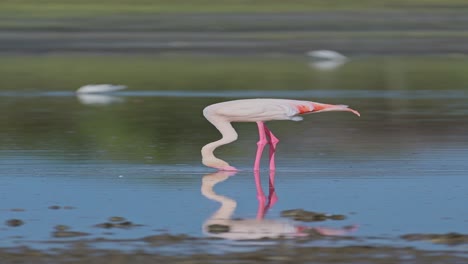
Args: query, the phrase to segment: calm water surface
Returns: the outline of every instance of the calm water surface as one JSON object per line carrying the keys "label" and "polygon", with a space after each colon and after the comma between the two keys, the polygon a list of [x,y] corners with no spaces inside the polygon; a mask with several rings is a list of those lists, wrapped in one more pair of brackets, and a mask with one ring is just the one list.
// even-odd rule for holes
{"label": "calm water surface", "polygon": [[[15,228],[3,224],[0,228],[0,247],[23,245],[40,248],[58,247],[56,242],[78,239],[106,238],[111,240],[130,239],[165,233],[205,237],[202,226],[221,205],[201,193],[203,180],[212,177],[213,170],[201,166],[199,150],[204,144],[218,139],[219,133],[201,116],[202,107],[215,102],[238,98],[261,97],[279,97],[348,104],[362,113],[361,119],[349,113],[327,113],[307,116],[303,122],[273,121],[269,126],[281,140],[277,154],[276,191],[279,199],[266,214],[265,219],[287,221],[279,215],[282,210],[301,208],[311,211],[346,215],[346,220],[291,224],[336,228],[356,224],[359,228],[352,236],[358,239],[345,243],[412,245],[424,248],[443,247],[427,243],[409,243],[399,239],[400,235],[411,233],[468,233],[468,213],[465,206],[468,196],[468,132],[468,97],[462,88],[431,90],[420,87],[403,89],[397,85],[392,90],[346,89],[335,87],[328,89],[250,90],[191,91],[187,88],[169,91],[146,91],[129,89],[111,96],[77,97],[70,91],[23,91],[0,87],[0,106],[3,114],[0,118],[0,222],[20,218],[25,224]],[[251,168],[256,149],[257,133],[255,124],[235,124],[240,140],[217,150],[217,155],[243,170],[230,177],[219,176],[213,195],[223,196],[237,203],[231,218],[255,219],[259,206]],[[139,227],[106,229],[95,227],[114,216],[122,216]],[[56,225],[67,225],[74,231],[87,232],[89,236],[74,238],[56,238],[51,235]],[[268,192],[268,171],[261,172],[265,192]],[[111,247],[136,246],[129,242],[111,242]],[[222,242],[219,247],[225,250],[234,250]],[[467,250],[465,244],[455,250]],[[338,243],[324,240],[318,243]],[[267,168],[266,158],[262,167]]]}

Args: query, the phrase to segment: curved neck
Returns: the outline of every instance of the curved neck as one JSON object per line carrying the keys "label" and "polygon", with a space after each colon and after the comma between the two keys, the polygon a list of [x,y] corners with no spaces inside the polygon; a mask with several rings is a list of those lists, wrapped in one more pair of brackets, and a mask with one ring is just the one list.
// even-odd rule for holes
{"label": "curved neck", "polygon": [[201,152],[203,160],[221,160],[214,156],[214,150],[218,147],[232,142],[236,140],[238,136],[236,132],[232,126],[231,123],[223,120],[218,120],[220,121],[214,120],[215,121],[210,120],[211,123],[218,129],[222,136],[222,138],[221,139],[210,143],[201,148]]}
{"label": "curved neck", "polygon": [[215,193],[213,189],[215,185],[227,179],[233,174],[228,172],[219,172],[203,176],[201,191],[202,195],[211,200],[217,201],[221,204],[220,208],[207,219],[207,221],[211,219],[224,220],[232,219],[231,218],[236,208],[237,204],[234,200],[225,196],[219,195]]}

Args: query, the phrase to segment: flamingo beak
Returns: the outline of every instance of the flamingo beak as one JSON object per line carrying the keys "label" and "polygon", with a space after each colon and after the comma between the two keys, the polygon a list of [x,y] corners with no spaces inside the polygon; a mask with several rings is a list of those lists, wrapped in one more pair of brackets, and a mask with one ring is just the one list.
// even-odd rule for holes
{"label": "flamingo beak", "polygon": [[328,104],[316,103],[314,102],[313,104],[314,108],[312,112],[315,113],[319,112],[334,111],[346,111],[351,112],[356,115],[360,117],[360,113],[357,111],[348,107],[347,105],[334,105]]}

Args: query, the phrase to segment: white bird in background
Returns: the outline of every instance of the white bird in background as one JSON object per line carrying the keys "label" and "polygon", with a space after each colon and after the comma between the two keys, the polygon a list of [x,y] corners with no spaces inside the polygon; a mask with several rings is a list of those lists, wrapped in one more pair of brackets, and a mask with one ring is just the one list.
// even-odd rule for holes
{"label": "white bird in background", "polygon": [[307,52],[307,55],[312,59],[309,65],[314,68],[321,70],[332,70],[337,68],[343,65],[347,62],[347,57],[335,51],[329,50],[314,50],[316,51],[311,51]]}
{"label": "white bird in background", "polygon": [[107,93],[122,90],[127,88],[127,86],[123,85],[102,84],[90,84],[81,87],[75,92],[78,93]]}
{"label": "white bird in background", "polygon": [[315,51],[311,51],[307,52],[307,55],[312,58],[314,59],[321,60],[344,60],[348,59],[343,55],[335,51],[329,50],[313,50]]}
{"label": "white bird in background", "polygon": [[308,101],[283,99],[268,99],[261,98],[257,99],[248,99],[228,101],[207,106],[203,111],[205,118],[217,128],[223,137],[216,141],[207,144],[201,150],[203,164],[209,167],[215,168],[219,170],[236,171],[237,169],[231,166],[226,162],[216,157],[213,152],[217,147],[236,141],[238,136],[230,122],[256,122],[258,127],[259,135],[259,139],[256,157],[254,165],[254,170],[258,171],[260,168],[260,161],[263,150],[266,144],[270,144],[270,170],[275,170],[276,167],[274,158],[276,146],[279,141],[267,127],[264,123],[265,121],[280,120],[302,121],[302,115],[306,114],[333,111],[344,111],[351,112],[359,116],[359,112],[350,108],[346,105],[334,105]]}
{"label": "white bird in background", "polygon": [[118,96],[113,96],[108,94],[90,93],[77,93],[77,97],[80,103],[81,103],[85,105],[101,105],[101,106],[105,105],[109,105],[115,103],[120,103],[124,102],[124,99]]}

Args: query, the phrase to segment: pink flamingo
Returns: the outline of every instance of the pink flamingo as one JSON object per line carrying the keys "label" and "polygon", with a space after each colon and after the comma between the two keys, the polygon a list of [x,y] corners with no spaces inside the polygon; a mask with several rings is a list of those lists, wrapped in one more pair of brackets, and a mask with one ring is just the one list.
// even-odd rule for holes
{"label": "pink flamingo", "polygon": [[221,139],[210,143],[206,145],[201,149],[202,159],[202,163],[207,166],[220,170],[233,171],[238,171],[235,167],[231,166],[226,162],[216,157],[213,152],[218,147],[233,142],[239,137],[230,122],[256,122],[258,127],[259,137],[258,145],[254,167],[254,171],[260,170],[260,160],[265,146],[268,142],[270,146],[269,158],[270,162],[270,170],[275,170],[275,154],[276,146],[279,141],[267,127],[263,122],[274,120],[284,120],[301,121],[304,114],[332,111],[348,111],[360,116],[359,112],[349,108],[345,105],[335,105],[306,101],[283,99],[245,99],[222,102],[207,106],[203,111],[204,116],[210,122],[219,130],[222,135]]}

